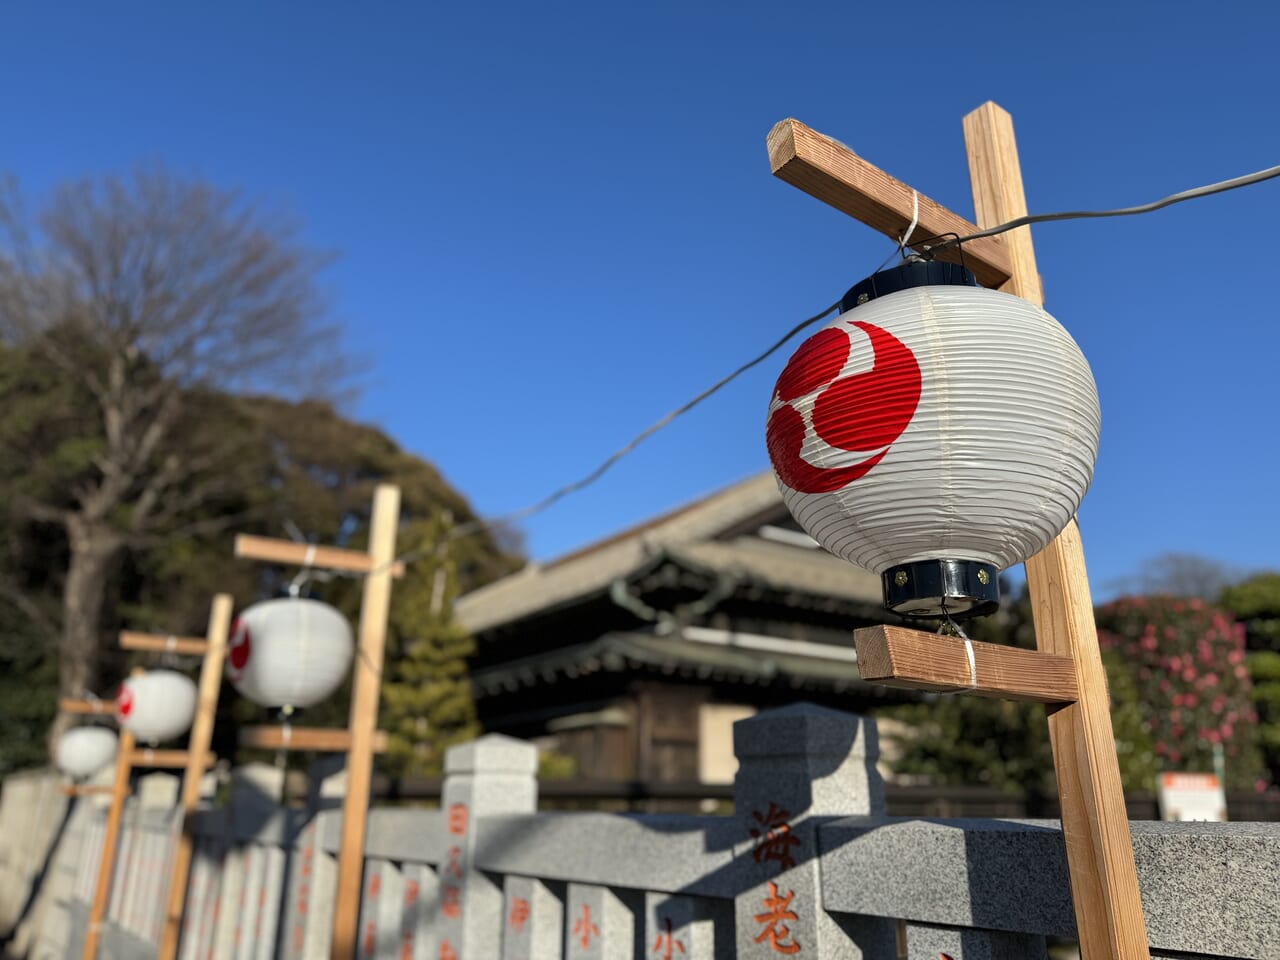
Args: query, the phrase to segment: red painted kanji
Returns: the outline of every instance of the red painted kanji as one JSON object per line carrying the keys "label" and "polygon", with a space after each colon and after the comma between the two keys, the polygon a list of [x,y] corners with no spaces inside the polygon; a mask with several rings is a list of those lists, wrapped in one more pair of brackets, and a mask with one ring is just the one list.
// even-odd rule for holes
{"label": "red painted kanji", "polygon": [[589,947],[591,936],[600,936],[599,927],[591,921],[589,905],[584,903],[582,907],[582,916],[576,920],[573,929],[573,935],[579,939],[578,941],[584,949]]}
{"label": "red painted kanji", "polygon": [[441,911],[446,917],[457,918],[461,916],[460,890],[457,886],[446,884],[441,888]]}
{"label": "red painted kanji", "polygon": [[449,806],[447,813],[447,829],[450,834],[461,836],[465,834],[468,821],[468,807],[462,803],[454,803]]}
{"label": "red painted kanji", "polygon": [[447,938],[441,942],[439,950],[439,960],[458,960],[458,954]]}
{"label": "red painted kanji", "polygon": [[766,812],[753,811],[753,817],[759,826],[750,828],[750,835],[756,841],[752,856],[757,862],[778,861],[780,872],[797,865],[790,848],[801,845],[800,839],[793,834],[789,823],[790,813],[771,801]]}
{"label": "red painted kanji", "polygon": [[508,919],[508,924],[511,929],[518,932],[522,931],[529,918],[530,912],[530,905],[528,899],[514,897]]}
{"label": "red painted kanji", "polygon": [[660,956],[660,960],[673,960],[673,950],[678,950],[680,954],[686,953],[684,944],[673,936],[671,919],[667,916],[664,920],[665,931],[659,933],[652,949],[656,957],[660,951],[666,950]]}
{"label": "red painted kanji", "polygon": [[462,852],[460,846],[452,846],[448,852],[448,862],[446,866],[446,871],[455,878],[461,880],[463,876],[463,872],[461,860]]}
{"label": "red painted kanji", "polygon": [[774,953],[795,954],[800,952],[801,948],[799,943],[795,941],[786,922],[798,920],[797,914],[789,909],[795,894],[790,890],[784,895],[780,894],[774,881],[769,881],[769,894],[762,900],[765,912],[754,915],[755,923],[764,925],[759,935],[754,938],[754,942],[761,943],[767,941]]}

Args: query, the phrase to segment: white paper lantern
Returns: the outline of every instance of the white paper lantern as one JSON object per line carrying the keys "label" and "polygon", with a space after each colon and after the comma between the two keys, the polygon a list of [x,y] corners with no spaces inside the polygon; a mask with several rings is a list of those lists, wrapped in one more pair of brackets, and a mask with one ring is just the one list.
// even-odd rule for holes
{"label": "white paper lantern", "polygon": [[63,733],[58,742],[55,753],[55,764],[60,771],[77,780],[87,778],[108,765],[116,758],[118,736],[113,730],[95,726],[83,726],[70,729]]}
{"label": "white paper lantern", "polygon": [[228,656],[228,672],[234,687],[245,697],[265,707],[300,708],[310,706],[327,698],[341,685],[351,665],[354,646],[351,627],[345,618],[332,607],[315,600],[289,597],[260,602],[246,609],[233,624]]}
{"label": "white paper lantern", "polygon": [[1071,336],[1045,310],[1017,297],[973,286],[972,274],[948,263],[912,263],[876,274],[847,293],[839,316],[798,348],[780,376],[768,411],[767,446],[785,502],[802,527],[832,553],[882,576],[886,606],[908,615],[931,616],[989,612],[998,600],[998,573],[1041,550],[1068,524],[1090,483],[1099,443],[1100,416],[1097,392],[1088,364]]}
{"label": "white paper lantern", "polygon": [[140,742],[152,745],[173,739],[188,731],[193,721],[197,697],[196,685],[187,676],[172,670],[154,670],[125,679],[116,697],[116,712],[121,726],[132,732]]}

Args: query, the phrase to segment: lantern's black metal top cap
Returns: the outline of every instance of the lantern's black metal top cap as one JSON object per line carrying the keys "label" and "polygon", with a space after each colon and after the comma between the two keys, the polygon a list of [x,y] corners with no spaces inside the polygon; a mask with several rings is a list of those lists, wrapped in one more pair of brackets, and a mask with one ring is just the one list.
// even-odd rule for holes
{"label": "lantern's black metal top cap", "polygon": [[876,273],[851,288],[842,298],[840,306],[841,312],[846,312],[861,304],[885,295],[914,287],[933,285],[955,285],[978,286],[975,275],[962,265],[948,262],[915,260]]}
{"label": "lantern's black metal top cap", "polygon": [[909,562],[892,567],[881,573],[885,607],[905,617],[959,620],[991,613],[998,609],[1000,598],[999,569],[988,563],[970,560],[944,558]]}

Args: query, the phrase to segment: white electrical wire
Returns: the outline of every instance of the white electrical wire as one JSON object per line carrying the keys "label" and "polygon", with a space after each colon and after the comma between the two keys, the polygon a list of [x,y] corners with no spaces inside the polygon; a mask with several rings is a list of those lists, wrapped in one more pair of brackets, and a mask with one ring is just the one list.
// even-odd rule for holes
{"label": "white electrical wire", "polygon": [[1096,211],[1073,211],[1023,216],[1014,220],[962,237],[951,239],[924,249],[935,251],[973,240],[996,235],[1020,227],[1036,223],[1078,219],[1104,218],[1142,214],[1155,211],[1180,202],[1227,191],[1260,182],[1280,176],[1280,166],[1273,166],[1256,172],[1211,184],[1182,191],[1143,205]]}

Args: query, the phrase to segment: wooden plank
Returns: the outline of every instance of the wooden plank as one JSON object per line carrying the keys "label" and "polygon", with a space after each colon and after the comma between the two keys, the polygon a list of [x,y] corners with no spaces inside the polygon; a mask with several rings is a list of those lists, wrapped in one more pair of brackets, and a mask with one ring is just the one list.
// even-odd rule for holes
{"label": "wooden plank", "polygon": [[101,928],[110,891],[125,799],[129,790],[129,782],[135,743],[134,735],[129,730],[122,730],[119,737],[114,778],[94,894],[90,907],[82,953],[83,960],[96,960],[100,940]]}
{"label": "wooden plank", "polygon": [[376,727],[391,590],[390,563],[394,555],[399,516],[400,490],[395,486],[383,484],[375,492],[370,524],[370,566],[375,571],[365,578],[361,607],[359,650],[356,658],[350,721],[352,740],[347,759],[347,790],[344,798],[331,957],[335,960],[352,960],[356,954],[364,852],[364,844],[371,785],[373,741]]}
{"label": "wooden plank", "polygon": [[[898,241],[911,223],[913,212],[913,189],[857,155],[845,145],[814,130],[799,121],[790,118],[777,123],[767,137],[770,166],[774,175],[842,212]],[[984,286],[999,287],[1008,281],[1013,271],[1009,250],[1001,235],[964,243],[963,260]],[[952,232],[964,236],[978,231],[978,227],[922,194],[918,196],[919,221],[912,237],[923,240]],[[938,259],[960,262],[961,257],[956,247],[938,253]]]}
{"label": "wooden plank", "polygon": [[197,706],[188,745],[188,754],[180,798],[184,827],[177,837],[172,859],[164,920],[157,957],[161,960],[173,960],[176,956],[189,881],[194,839],[185,828],[185,820],[199,805],[201,783],[207,765],[220,690],[234,601],[229,594],[218,594],[213,600],[205,640],[200,642],[205,649],[198,689]]}
{"label": "wooden plank", "polygon": [[209,648],[208,640],[199,638],[168,636],[128,631],[121,631],[119,635],[119,645],[124,649],[189,655],[204,656]]}
{"label": "wooden plank", "polygon": [[[189,750],[144,748],[135,749],[132,762],[134,767],[159,768],[186,768],[191,759]],[[206,753],[202,765],[205,769],[216,765],[216,756]]]}
{"label": "wooden plank", "polygon": [[114,787],[110,785],[76,785],[64,784],[59,787],[59,793],[64,796],[75,798],[85,796],[105,795],[113,793]]}
{"label": "wooden plank", "polygon": [[865,680],[887,686],[942,692],[961,692],[988,698],[1046,703],[1074,702],[1077,697],[1077,685],[1074,665],[1069,657],[989,643],[970,642],[973,658],[972,671],[965,639],[894,626],[879,625],[854,631],[860,675]]}
{"label": "wooden plank", "polygon": [[[1049,708],[1048,718],[1062,811],[1062,821],[1082,960],[1147,960],[1149,953],[1129,827],[1115,749],[1105,674],[1102,664],[1079,531],[1073,520],[1049,546],[1025,563],[1039,650],[1071,658],[1076,670],[1079,698],[1075,703]],[[964,132],[979,225],[992,226],[1027,214],[1011,117],[1001,108],[989,102],[964,118]],[[1028,227],[1024,238],[1012,237],[1014,271],[1008,291],[1040,304],[1042,296]]]}
{"label": "wooden plank", "polygon": [[94,700],[74,698],[60,698],[59,703],[59,710],[64,713],[77,714],[90,714],[99,715],[114,714],[116,710],[115,700]]}
{"label": "wooden plank", "polygon": [[[350,750],[353,738],[350,729],[294,727],[285,728],[281,726],[255,726],[242,728],[239,734],[239,745],[243,747],[274,750],[287,750],[305,752],[346,752]],[[387,737],[385,731],[374,731],[372,746],[374,753],[382,753],[386,751]]]}
{"label": "wooden plank", "polygon": [[[241,534],[235,538],[235,556],[275,563],[367,574],[379,566],[370,553],[320,545],[312,545],[277,539]],[[392,576],[398,578],[403,576],[404,564],[389,557],[383,562],[391,565]]]}

